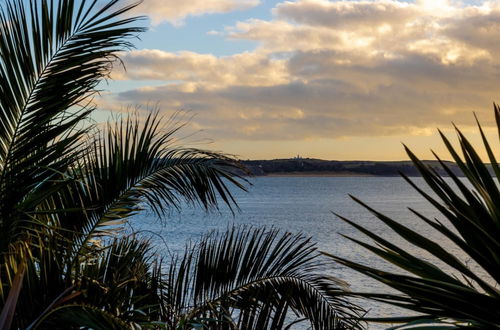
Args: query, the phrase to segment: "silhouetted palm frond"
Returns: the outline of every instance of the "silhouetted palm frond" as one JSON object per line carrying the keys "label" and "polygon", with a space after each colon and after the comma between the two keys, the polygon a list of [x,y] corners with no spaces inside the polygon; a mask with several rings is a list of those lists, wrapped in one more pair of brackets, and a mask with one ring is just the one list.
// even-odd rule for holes
{"label": "silhouetted palm frond", "polygon": [[[146,205],[160,216],[164,215],[166,210],[181,207],[181,202],[198,203],[206,209],[218,208],[218,199],[223,200],[230,209],[236,205],[227,186],[232,185],[245,190],[241,182],[245,181],[240,175],[244,170],[235,160],[219,153],[176,146],[174,135],[183,125],[176,122],[165,122],[155,113],[147,116],[141,125],[139,116],[131,117],[108,124],[108,129],[90,143],[91,152],[76,162],[69,175],[80,179],[65,190],[59,193],[60,203],[55,205],[55,209],[70,209],[64,216],[59,215],[60,234],[73,249],[74,263],[77,267],[79,257],[86,254],[81,252],[89,247],[88,243],[92,240],[115,233],[127,220],[130,216],[143,209]],[[81,212],[70,208],[81,204]]]}
{"label": "silhouetted palm frond", "polygon": [[[449,180],[444,179],[433,169],[425,165],[406,147],[406,151],[434,195],[429,194],[415,184],[407,177],[403,176],[416,190],[438,210],[445,221],[437,219],[430,219],[417,211],[410,209],[416,216],[418,220],[430,226],[449,240],[446,244],[433,241],[426,237],[369,207],[358,199],[353,198],[368,210],[392,230],[396,234],[418,249],[425,250],[449,268],[445,270],[438,264],[423,259],[418,253],[390,242],[347,219],[340,217],[376,242],[376,246],[351,238],[350,239],[412,275],[394,273],[377,269],[347,260],[337,256],[332,256],[335,260],[398,290],[402,294],[364,293],[354,293],[353,295],[368,297],[384,303],[388,303],[420,313],[420,317],[390,318],[384,321],[396,322],[415,321],[409,325],[415,328],[428,326],[435,323],[478,328],[500,328],[500,292],[498,288],[500,277],[500,197],[498,182],[494,177],[500,174],[498,163],[479,123],[479,128],[489,160],[489,166],[482,161],[474,148],[460,130],[456,129],[463,157],[461,157],[444,134],[440,133],[446,147],[465,176],[463,180],[455,175],[441,159],[436,156],[442,167],[449,176]],[[449,249],[451,241],[463,251],[463,255],[454,255]],[[500,108],[495,104],[495,117],[500,131]]]}
{"label": "silhouetted palm frond", "polygon": [[226,232],[213,234],[204,238],[198,246],[187,250],[185,255],[178,259],[174,259],[169,269],[166,299],[167,318],[169,327],[190,328],[197,324],[206,326],[212,329],[280,329],[293,320],[292,316],[307,318],[315,329],[336,329],[355,328],[361,326],[353,318],[358,317],[361,310],[344,299],[344,284],[332,277],[318,274],[322,263],[318,258],[319,254],[314,244],[302,235],[283,234],[275,229],[239,229],[233,228]]}
{"label": "silhouetted palm frond", "polygon": [[[68,287],[71,278],[63,261],[67,258],[59,245],[54,245],[52,232],[45,229],[54,227],[59,219],[60,210],[54,207],[60,192],[76,181],[67,175],[75,160],[84,155],[83,140],[91,125],[81,125],[93,109],[89,102],[99,82],[108,75],[117,52],[131,47],[128,39],[144,29],[134,25],[138,18],[120,18],[121,14],[132,8],[134,4],[122,5],[116,0],[98,4],[95,0],[73,1],[7,1],[2,2],[0,12],[0,124],[0,251],[3,261],[0,267],[0,301],[10,308],[3,308],[0,320],[0,327],[5,328],[13,321],[28,325],[30,318],[40,312]],[[81,209],[81,204],[65,207]],[[28,289],[33,289],[34,298],[27,293]],[[18,277],[22,279],[22,285],[16,286]],[[37,296],[37,289],[44,289],[41,294]],[[33,299],[40,303],[34,305]]]}
{"label": "silhouetted palm frond", "polygon": [[146,204],[160,216],[167,210],[181,207],[181,202],[198,203],[206,209],[218,207],[217,199],[221,198],[229,208],[236,205],[227,187],[228,183],[241,189],[245,189],[239,180],[244,181],[240,174],[244,169],[233,159],[219,153],[177,146],[174,135],[183,125],[166,123],[155,113],[147,116],[142,125],[137,115],[135,118],[129,117],[110,125],[102,137],[94,141],[91,147],[93,152],[85,163],[77,169],[88,179],[87,185],[95,203],[99,204],[100,208],[92,211],[92,216],[102,223],[128,217],[141,209],[141,204]]}
{"label": "silhouetted palm frond", "polygon": [[7,0],[3,3],[0,13],[0,120],[0,243],[3,248],[23,232],[18,227],[26,226],[26,213],[31,213],[50,197],[50,192],[57,189],[54,182],[63,179],[59,176],[81,155],[81,141],[88,128],[76,127],[89,115],[93,108],[87,99],[93,94],[98,83],[108,75],[116,53],[131,46],[127,40],[143,29],[132,25],[138,18],[119,18],[123,14],[135,5],[119,6],[117,0],[112,0],[100,5],[94,0],[76,2],[72,0],[54,2],[45,0],[28,2]]}
{"label": "silhouetted palm frond", "polygon": [[[133,327],[145,323],[162,320],[163,311],[162,306],[163,294],[165,287],[160,261],[154,254],[148,242],[138,240],[133,237],[125,237],[118,239],[114,239],[106,245],[106,249],[96,248],[93,253],[87,253],[87,257],[82,266],[80,280],[75,283],[74,292],[81,293],[69,302],[68,306],[75,311],[78,305],[86,306],[105,311],[116,319]],[[67,318],[65,304],[63,304],[64,312],[54,309],[46,319],[53,323],[57,320],[60,322],[64,321],[61,317]],[[80,325],[91,326],[81,321]],[[86,311],[84,315],[89,315],[92,311]]]}

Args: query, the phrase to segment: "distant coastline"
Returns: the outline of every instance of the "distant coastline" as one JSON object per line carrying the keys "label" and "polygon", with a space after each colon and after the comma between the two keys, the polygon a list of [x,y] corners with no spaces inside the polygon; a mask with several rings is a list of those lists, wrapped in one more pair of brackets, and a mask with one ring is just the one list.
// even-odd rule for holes
{"label": "distant coastline", "polygon": [[273,172],[267,173],[263,176],[272,177],[373,177],[377,175],[370,174],[351,172],[339,172],[317,171],[304,171],[302,172]]}
{"label": "distant coastline", "polygon": [[[246,160],[241,162],[248,170],[252,176],[268,176],[272,177],[293,176],[312,176],[335,177],[346,177],[361,176],[365,177],[380,176],[385,176],[387,177],[405,175],[410,177],[421,176],[411,161],[348,161],[326,160],[296,157],[288,159],[258,160]],[[431,167],[442,176],[448,176],[448,173],[444,170],[439,162],[434,160],[423,160],[424,165]],[[448,167],[451,172],[458,176],[464,176],[459,168],[454,162],[444,161],[443,164]]]}

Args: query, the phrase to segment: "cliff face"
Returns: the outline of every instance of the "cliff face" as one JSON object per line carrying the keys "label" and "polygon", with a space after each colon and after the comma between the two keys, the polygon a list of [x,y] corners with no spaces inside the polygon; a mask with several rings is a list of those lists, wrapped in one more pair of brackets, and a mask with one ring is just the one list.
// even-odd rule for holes
{"label": "cliff face", "polygon": [[[397,176],[402,173],[408,176],[419,176],[419,173],[410,161],[333,161],[303,158],[296,159],[255,160],[241,161],[250,171],[252,175],[258,176],[276,174],[298,174],[323,175],[321,174],[356,175],[391,176]],[[424,161],[425,164],[434,168],[440,174],[446,176],[446,174],[437,161]],[[448,167],[458,176],[462,175],[457,165],[452,162],[445,162]]]}

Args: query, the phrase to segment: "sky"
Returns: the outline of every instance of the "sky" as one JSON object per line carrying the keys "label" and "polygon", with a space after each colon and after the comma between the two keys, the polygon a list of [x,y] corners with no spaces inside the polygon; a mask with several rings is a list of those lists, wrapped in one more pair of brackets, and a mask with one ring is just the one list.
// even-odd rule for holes
{"label": "sky", "polygon": [[473,112],[477,115],[489,135],[496,131],[491,104],[500,97],[500,1],[395,0],[365,1],[292,0],[145,0],[133,13],[149,17],[142,23],[149,28],[135,43],[136,49],[121,55],[126,69],[116,66],[98,101],[101,119],[111,112],[125,112],[139,106],[141,115],[156,108],[167,116],[181,109],[191,119],[187,134],[196,146],[228,153],[243,159],[263,159],[303,157],[344,160],[394,160],[407,159],[401,143],[406,144],[422,158],[431,159],[430,148],[447,158],[436,128],[453,136],[452,121],[475,142],[479,142]]}

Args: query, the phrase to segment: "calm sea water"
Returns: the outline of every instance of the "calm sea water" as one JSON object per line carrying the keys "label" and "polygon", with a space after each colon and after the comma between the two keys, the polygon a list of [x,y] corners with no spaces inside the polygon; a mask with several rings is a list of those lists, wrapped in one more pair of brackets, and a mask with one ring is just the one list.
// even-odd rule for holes
{"label": "calm sea water", "polygon": [[[153,240],[161,253],[166,254],[183,252],[187,241],[195,242],[206,232],[217,229],[224,230],[232,225],[273,226],[292,233],[301,232],[311,236],[318,246],[320,250],[358,262],[388,270],[396,270],[379,258],[341,236],[343,234],[369,242],[364,236],[335,216],[332,212],[340,214],[397,243],[404,244],[366,210],[349,198],[348,193],[356,196],[374,208],[446,246],[451,250],[457,249],[411,214],[407,207],[411,207],[428,216],[433,217],[440,215],[422,197],[401,178],[397,177],[257,177],[250,179],[252,185],[247,192],[234,190],[234,196],[240,207],[240,211],[233,215],[228,209],[223,209],[218,213],[207,214],[198,208],[186,207],[180,212],[172,212],[167,218],[160,221],[150,214],[140,215],[132,222],[135,228],[141,230]],[[336,265],[323,270],[350,283],[353,291],[387,292],[390,290],[377,282],[346,268]],[[393,307],[361,300],[361,305],[369,310],[369,317],[402,315]],[[409,250],[425,258],[430,257],[410,246]],[[420,186],[426,187],[421,177],[412,179]],[[370,329],[383,328],[379,325],[370,325]]]}

